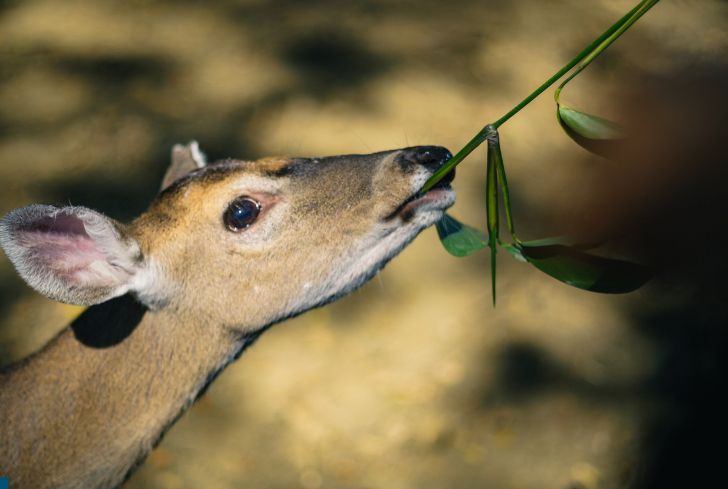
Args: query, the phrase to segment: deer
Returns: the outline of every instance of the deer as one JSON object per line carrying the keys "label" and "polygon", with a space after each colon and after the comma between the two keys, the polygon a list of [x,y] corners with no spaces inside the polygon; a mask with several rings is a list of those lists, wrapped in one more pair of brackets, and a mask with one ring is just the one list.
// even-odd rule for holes
{"label": "deer", "polygon": [[89,307],[37,352],[0,371],[0,473],[8,478],[12,488],[114,488],[126,481],[178,418],[204,393],[210,383],[270,326],[351,293],[375,275],[423,230],[438,221],[455,200],[451,172],[428,192],[420,191],[426,180],[452,156],[447,149],[437,146],[420,146],[361,155],[355,154],[316,158],[270,157],[252,161],[226,159],[208,163],[195,141],[185,145],[175,145],[160,190],[145,212],[129,223],[122,223],[87,207],[36,204],[11,211],[0,220],[0,245],[26,284],[52,300]]}

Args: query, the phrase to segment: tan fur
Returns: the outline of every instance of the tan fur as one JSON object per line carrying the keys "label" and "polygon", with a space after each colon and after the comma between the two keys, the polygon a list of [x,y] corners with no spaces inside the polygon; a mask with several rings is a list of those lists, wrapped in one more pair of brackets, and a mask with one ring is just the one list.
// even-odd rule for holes
{"label": "tan fur", "polygon": [[[312,160],[269,158],[255,162],[231,160],[200,168],[173,182],[166,182],[165,189],[144,214],[128,225],[118,225],[122,237],[140,248],[142,259],[128,287],[137,298],[126,295],[92,307],[38,353],[0,373],[0,473],[8,474],[12,488],[105,488],[118,486],[211,380],[269,325],[346,294],[368,279],[428,225],[438,219],[454,199],[451,190],[441,190],[413,216],[392,216],[392,212],[419,189],[431,171],[421,166],[403,164],[403,157],[417,149]],[[229,203],[243,194],[261,202],[262,213],[251,228],[235,234],[224,227],[222,216]],[[178,158],[179,164],[190,166],[188,161]],[[180,170],[171,168],[168,176]]]}

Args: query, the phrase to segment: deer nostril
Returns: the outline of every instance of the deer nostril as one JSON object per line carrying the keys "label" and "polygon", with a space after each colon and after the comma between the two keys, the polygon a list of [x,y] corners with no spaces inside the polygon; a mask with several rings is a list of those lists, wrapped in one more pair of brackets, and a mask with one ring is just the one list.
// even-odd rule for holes
{"label": "deer nostril", "polygon": [[419,147],[408,148],[403,150],[402,159],[404,163],[423,166],[431,172],[435,171],[447,161],[452,158],[452,154],[446,148],[438,146],[417,146]]}

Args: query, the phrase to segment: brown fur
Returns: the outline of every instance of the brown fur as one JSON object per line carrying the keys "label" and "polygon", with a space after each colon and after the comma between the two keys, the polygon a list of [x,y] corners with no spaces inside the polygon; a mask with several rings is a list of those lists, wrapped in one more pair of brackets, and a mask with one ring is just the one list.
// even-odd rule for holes
{"label": "brown fur", "polygon": [[[123,239],[137,244],[143,258],[138,274],[145,277],[129,294],[90,308],[38,353],[0,374],[0,473],[8,474],[13,488],[105,488],[118,486],[211,380],[269,325],[341,296],[367,280],[424,228],[436,220],[453,200],[448,190],[434,208],[423,211],[420,221],[383,221],[421,186],[431,170],[403,163],[403,156],[411,149],[360,156],[354,155],[313,160],[270,158],[254,162],[230,160],[208,165],[169,183],[145,213],[128,225],[117,225]],[[263,204],[257,223],[240,233],[229,232],[221,218],[229,203],[241,195],[251,196]],[[167,175],[175,175],[179,168],[171,168]]]}

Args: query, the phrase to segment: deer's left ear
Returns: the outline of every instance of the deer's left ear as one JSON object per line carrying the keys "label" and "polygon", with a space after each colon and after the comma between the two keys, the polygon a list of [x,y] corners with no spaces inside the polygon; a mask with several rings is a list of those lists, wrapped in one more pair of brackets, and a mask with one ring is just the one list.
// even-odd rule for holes
{"label": "deer's left ear", "polygon": [[122,225],[99,213],[84,207],[65,207],[61,208],[45,205],[34,205],[14,210],[0,220],[0,244],[22,278],[32,287],[41,293],[53,299],[73,304],[86,305],[96,304],[129,292],[147,292],[139,289],[146,283],[142,256],[138,242],[123,231]]}
{"label": "deer's left ear", "polygon": [[166,172],[161,185],[160,191],[164,190],[177,180],[185,176],[192,171],[203,167],[207,164],[205,155],[199,149],[197,141],[193,141],[186,145],[177,144],[172,148],[171,163]]}

